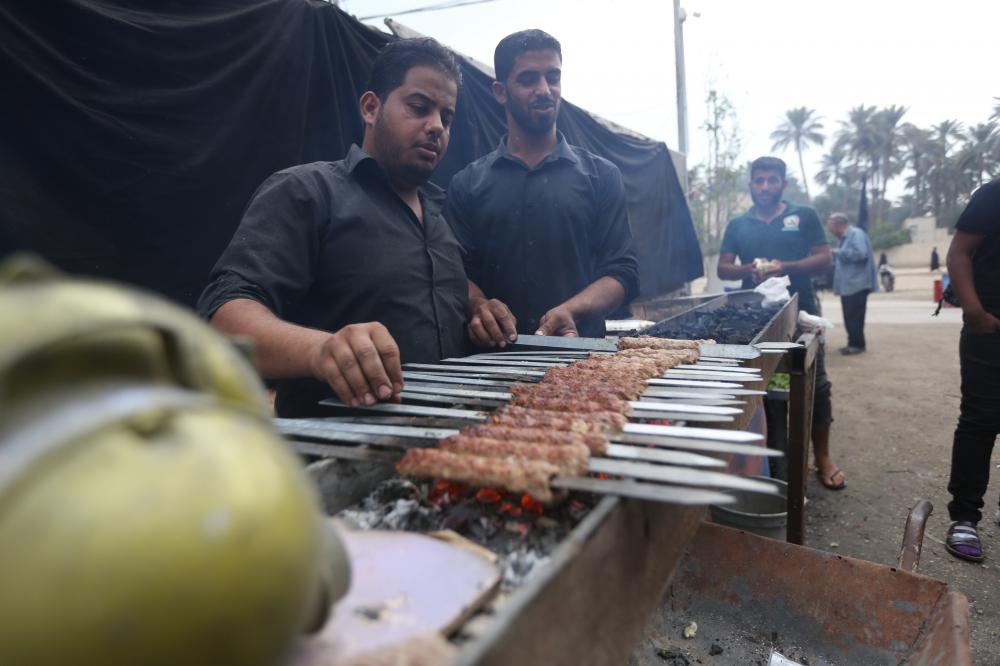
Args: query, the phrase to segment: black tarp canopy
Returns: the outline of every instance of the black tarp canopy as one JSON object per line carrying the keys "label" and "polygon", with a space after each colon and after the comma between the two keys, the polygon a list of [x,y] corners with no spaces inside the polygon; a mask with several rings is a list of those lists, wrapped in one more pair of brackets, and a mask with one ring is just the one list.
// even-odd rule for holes
{"label": "black tarp canopy", "polygon": [[[298,163],[340,159],[363,134],[357,103],[375,53],[392,36],[370,29],[331,4],[316,0],[179,0],[156,2],[75,0],[71,1],[0,3],[0,77],[6,94],[0,115],[0,257],[13,249],[34,250],[68,271],[119,279],[152,289],[186,305],[195,303],[210,269],[233,234],[250,195],[270,173]],[[661,293],[703,274],[700,251],[683,193],[665,144],[611,129],[574,105],[565,102],[557,122],[569,141],[614,161],[623,172],[639,257],[643,296]],[[489,75],[463,61],[465,79],[448,153],[434,180],[443,187],[462,166],[494,148],[504,130],[502,111],[492,98]]]}

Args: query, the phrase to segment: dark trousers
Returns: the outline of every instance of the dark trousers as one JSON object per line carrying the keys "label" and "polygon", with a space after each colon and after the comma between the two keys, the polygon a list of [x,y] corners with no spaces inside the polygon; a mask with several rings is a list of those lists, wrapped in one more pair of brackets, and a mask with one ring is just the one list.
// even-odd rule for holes
{"label": "dark trousers", "polygon": [[953,498],[948,507],[951,519],[979,522],[989,479],[990,458],[996,438],[1000,431],[1000,332],[983,335],[975,335],[963,331],[960,338],[961,394],[960,416],[954,435],[951,464],[951,472],[948,489]]}
{"label": "dark trousers", "polygon": [[867,300],[870,290],[866,289],[856,293],[841,297],[843,316],[848,338],[848,346],[864,349],[866,346],[864,334],[864,326]]}

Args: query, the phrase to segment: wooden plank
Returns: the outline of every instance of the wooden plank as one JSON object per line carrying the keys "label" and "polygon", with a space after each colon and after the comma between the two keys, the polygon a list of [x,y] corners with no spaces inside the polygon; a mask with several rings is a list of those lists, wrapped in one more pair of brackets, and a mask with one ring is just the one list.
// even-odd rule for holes
{"label": "wooden plank", "polygon": [[[815,348],[819,346],[818,339],[812,336],[807,342],[807,350],[801,354],[802,360],[811,359],[811,363],[801,368],[793,368],[790,376],[788,446],[788,497],[787,502],[788,524],[788,541],[800,545],[804,543],[805,535],[804,506],[809,447],[811,438],[816,367],[815,360]],[[814,348],[811,355],[808,351],[808,347]]]}

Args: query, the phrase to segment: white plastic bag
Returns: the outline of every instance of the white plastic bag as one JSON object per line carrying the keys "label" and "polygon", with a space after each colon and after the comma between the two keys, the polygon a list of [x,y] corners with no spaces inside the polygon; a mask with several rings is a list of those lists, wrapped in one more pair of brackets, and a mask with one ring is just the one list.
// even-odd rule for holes
{"label": "white plastic bag", "polygon": [[790,280],[788,276],[779,276],[769,278],[757,286],[753,291],[764,296],[762,306],[766,307],[781,304],[786,302],[791,298],[788,288],[790,284]]}
{"label": "white plastic bag", "polygon": [[806,328],[830,330],[830,329],[834,328],[834,324],[829,320],[800,310],[798,316],[798,320],[799,324]]}

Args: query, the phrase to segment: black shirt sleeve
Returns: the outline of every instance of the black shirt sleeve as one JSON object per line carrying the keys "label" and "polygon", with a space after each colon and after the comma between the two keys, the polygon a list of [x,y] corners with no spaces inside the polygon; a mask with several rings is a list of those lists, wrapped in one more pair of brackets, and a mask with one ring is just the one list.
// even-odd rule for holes
{"label": "black shirt sleeve", "polygon": [[479,272],[483,263],[480,249],[478,244],[473,221],[475,217],[474,208],[471,202],[472,196],[469,184],[469,171],[462,171],[454,176],[448,187],[446,203],[444,210],[445,217],[462,249],[464,267],[468,278],[481,286],[481,276]]}
{"label": "black shirt sleeve", "polygon": [[612,164],[604,162],[598,185],[597,196],[598,208],[596,218],[597,229],[594,235],[595,245],[592,249],[595,259],[595,281],[603,277],[610,277],[621,283],[625,291],[625,303],[631,302],[639,293],[638,262],[632,243],[632,237],[628,215],[626,194],[620,170]]}
{"label": "black shirt sleeve", "polygon": [[994,181],[979,188],[972,196],[968,204],[960,216],[956,224],[957,229],[966,233],[985,236],[1000,230],[1000,181]]}
{"label": "black shirt sleeve", "polygon": [[322,213],[329,210],[328,194],[309,173],[298,170],[286,170],[270,176],[255,193],[231,242],[213,269],[209,283],[199,299],[198,313],[207,320],[226,302],[238,299],[249,299],[259,302],[280,317],[287,318],[289,310],[299,304],[310,288],[316,272],[322,227],[328,216]]}
{"label": "black shirt sleeve", "polygon": [[740,250],[735,221],[735,219],[729,221],[726,225],[720,247],[720,254],[730,253],[738,256]]}

